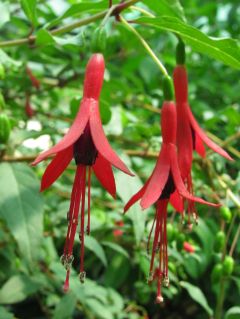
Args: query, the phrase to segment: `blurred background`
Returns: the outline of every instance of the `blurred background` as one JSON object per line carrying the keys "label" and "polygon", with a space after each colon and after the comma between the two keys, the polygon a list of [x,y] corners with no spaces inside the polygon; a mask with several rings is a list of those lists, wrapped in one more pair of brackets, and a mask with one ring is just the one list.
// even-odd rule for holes
{"label": "blurred background", "polygon": [[[179,215],[169,208],[168,224],[170,287],[162,292],[166,301],[160,306],[155,304],[156,283],[149,286],[146,282],[149,269],[149,257],[146,251],[146,243],[154,215],[153,207],[143,212],[137,203],[126,215],[122,214],[125,203],[143,184],[152,172],[162,140],[159,123],[162,100],[162,75],[137,38],[112,17],[105,25],[108,37],[104,54],[106,63],[105,79],[101,96],[101,116],[105,132],[112,146],[137,176],[132,178],[114,170],[118,197],[115,201],[102,189],[94,176],[92,182],[91,225],[91,236],[86,238],[85,266],[88,278],[83,286],[78,278],[79,259],[75,258],[70,280],[71,291],[64,295],[62,288],[65,277],[65,271],[60,262],[67,229],[66,217],[76,166],[73,161],[62,176],[44,193],[39,193],[40,181],[48,162],[44,162],[34,168],[29,165],[39,153],[59,141],[70,126],[77,112],[81,98],[85,66],[92,53],[94,31],[102,19],[53,37],[48,31],[94,15],[108,8],[108,1],[59,0],[55,1],[8,1],[0,2],[0,100],[2,132],[0,150],[0,319],[39,319],[43,318],[66,319],[72,318],[101,319],[169,319],[194,318],[199,319],[214,318],[235,319],[240,318],[240,272],[239,259],[240,247],[237,243],[239,234],[239,205],[240,176],[239,172],[240,92],[239,71],[187,46],[187,65],[189,77],[189,98],[193,113],[212,139],[224,147],[236,161],[231,163],[208,150],[205,160],[195,155],[193,171],[194,186],[196,194],[211,201],[220,201],[224,207],[220,210],[198,204],[199,224],[190,232],[182,225]],[[212,37],[231,37],[239,40],[240,28],[240,1],[218,1],[186,0],[181,3],[176,1],[141,1],[137,5],[155,15],[169,15],[186,22]],[[177,40],[174,34],[154,28],[133,24],[165,65],[171,75],[175,64],[175,49]],[[133,20],[145,14],[133,9],[126,9],[123,14],[126,19]],[[2,41],[21,39],[31,36],[27,44],[1,45]],[[79,242],[76,237],[74,255],[79,256]],[[32,35],[36,35],[36,41],[31,41]]]}

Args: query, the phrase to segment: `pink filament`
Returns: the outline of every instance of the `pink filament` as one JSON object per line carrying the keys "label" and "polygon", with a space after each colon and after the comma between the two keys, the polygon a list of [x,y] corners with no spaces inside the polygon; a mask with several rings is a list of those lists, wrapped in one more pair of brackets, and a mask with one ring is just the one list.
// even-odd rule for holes
{"label": "pink filament", "polygon": [[90,232],[90,212],[91,196],[91,167],[89,167],[88,170],[88,216],[87,229],[87,233],[89,236]]}
{"label": "pink filament", "polygon": [[[167,206],[170,199],[161,199],[157,201],[156,213],[155,218],[153,224],[156,223],[152,250],[152,254],[150,264],[150,278],[149,283],[156,278],[157,284],[157,293],[156,302],[159,303],[163,301],[161,293],[162,280],[168,277],[168,266],[167,233]],[[155,256],[158,251],[160,257],[158,258],[159,264],[153,275],[153,271]],[[151,236],[153,226],[150,233]]]}
{"label": "pink filament", "polygon": [[69,289],[69,280],[70,270],[68,270],[66,276],[65,282],[63,286],[63,289],[65,293],[67,293]]}
{"label": "pink filament", "polygon": [[81,204],[81,217],[80,234],[81,242],[80,259],[80,273],[84,271],[84,219],[85,201],[85,190],[86,172],[86,167],[84,167],[83,170],[83,181],[84,181],[81,186],[82,203]]}

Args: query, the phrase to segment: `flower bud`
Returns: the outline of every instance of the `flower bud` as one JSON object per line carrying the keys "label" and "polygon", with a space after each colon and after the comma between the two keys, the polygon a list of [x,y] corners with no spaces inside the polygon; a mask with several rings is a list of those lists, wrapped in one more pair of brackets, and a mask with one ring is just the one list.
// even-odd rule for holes
{"label": "flower bud", "polygon": [[105,49],[106,49],[106,45],[107,35],[106,31],[104,27],[98,27],[94,32],[92,38],[92,42],[91,44],[93,53],[104,53]]}
{"label": "flower bud", "polygon": [[226,236],[224,232],[223,231],[219,231],[216,235],[216,236],[214,244],[214,250],[217,252],[223,251],[222,250],[225,244]]}
{"label": "flower bud", "polygon": [[212,271],[211,275],[211,279],[212,283],[218,283],[222,276],[223,268],[222,264],[219,263],[215,265]]}
{"label": "flower bud", "polygon": [[232,218],[232,214],[229,208],[225,206],[221,206],[223,207],[220,207],[220,215],[223,220],[227,223],[229,223],[230,222]]}
{"label": "flower bud", "polygon": [[230,276],[232,274],[234,267],[234,259],[230,256],[226,256],[223,262],[222,268],[223,272],[223,275],[228,276]]}
{"label": "flower bud", "polygon": [[0,114],[0,143],[6,144],[9,138],[11,130],[11,126],[10,121],[7,115],[5,114]]}

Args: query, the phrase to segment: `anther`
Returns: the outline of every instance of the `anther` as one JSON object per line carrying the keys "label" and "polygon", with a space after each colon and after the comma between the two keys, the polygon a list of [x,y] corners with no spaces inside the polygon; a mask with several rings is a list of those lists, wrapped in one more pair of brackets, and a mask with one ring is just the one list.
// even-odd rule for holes
{"label": "anther", "polygon": [[163,303],[164,300],[162,296],[160,295],[156,297],[156,303],[159,304]]}
{"label": "anther", "polygon": [[87,272],[83,271],[79,273],[79,279],[82,284],[85,282],[86,277],[86,273]]}
{"label": "anther", "polygon": [[168,276],[164,276],[162,282],[163,286],[167,288],[168,286],[169,288],[169,277]]}
{"label": "anther", "polygon": [[149,271],[149,275],[147,279],[147,282],[150,283],[153,281],[154,277],[152,270],[150,273]]}

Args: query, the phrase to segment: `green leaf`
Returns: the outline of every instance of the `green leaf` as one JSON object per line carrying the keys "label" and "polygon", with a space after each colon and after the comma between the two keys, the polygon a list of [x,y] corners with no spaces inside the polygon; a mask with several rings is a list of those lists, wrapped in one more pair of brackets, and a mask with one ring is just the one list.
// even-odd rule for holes
{"label": "green leaf", "polygon": [[15,60],[10,57],[1,49],[0,50],[0,63],[7,67],[11,68],[16,67],[18,67],[22,65],[22,62],[18,61]]}
{"label": "green leaf", "polygon": [[203,33],[199,30],[185,23],[178,19],[172,17],[168,17],[150,18],[147,17],[138,19],[138,22],[158,28],[164,30],[172,32],[180,36],[186,43],[192,47],[192,49],[198,52],[206,54],[211,57],[224,63],[235,68],[240,69],[240,49],[239,42],[235,40],[231,39],[223,38],[214,38],[210,37]]}
{"label": "green leaf", "polygon": [[3,3],[5,2],[1,3],[0,4],[0,27],[1,27],[7,22],[10,20],[10,14],[9,7],[8,3]]}
{"label": "green leaf", "polygon": [[[115,174],[116,184],[118,185],[117,190],[118,196],[122,199],[123,203],[125,203],[142,187],[142,183],[140,179],[136,176],[133,178],[129,177],[128,175],[118,172]],[[131,207],[131,209],[126,213],[128,217],[129,216],[133,223],[134,230],[136,243],[139,244],[142,239],[144,233],[145,225],[146,212],[145,211],[143,212],[139,205],[140,204],[136,204]]]}
{"label": "green leaf", "polygon": [[34,293],[38,290],[39,286],[39,285],[32,281],[29,277],[30,276],[22,275],[16,275],[12,277],[2,286],[2,287],[0,291],[0,303],[5,304],[10,304],[19,302],[24,300],[30,295]]}
{"label": "green leaf", "polygon": [[185,17],[183,8],[178,0],[163,0],[159,1],[153,0],[148,0],[146,3],[148,7],[152,10],[159,16],[170,16],[178,18],[184,21],[186,20]]}
{"label": "green leaf", "polygon": [[239,319],[240,317],[240,307],[236,306],[231,308],[226,312],[226,313],[224,317],[224,319]]}
{"label": "green leaf", "polygon": [[21,5],[23,10],[27,17],[35,27],[37,24],[37,19],[36,8],[37,0],[21,0]]}
{"label": "green leaf", "polygon": [[180,285],[187,290],[191,298],[202,306],[210,316],[214,313],[213,312],[211,308],[210,308],[206,299],[206,298],[201,290],[197,287],[187,282],[182,281],[181,280]]}
{"label": "green leaf", "polygon": [[75,18],[84,12],[97,11],[103,10],[107,8],[107,4],[106,0],[102,0],[104,1],[85,2],[77,3],[73,4],[70,8],[65,11],[65,13],[56,19],[52,21],[45,26],[46,27],[49,29],[58,24],[65,19],[71,17],[75,17]]}
{"label": "green leaf", "polygon": [[42,239],[43,225],[43,203],[41,195],[39,193],[39,186],[38,181],[30,168],[24,164],[16,164],[2,163],[0,166],[0,217],[5,220],[10,231],[17,242],[22,256],[30,263],[34,259],[38,258],[39,254],[39,249]]}
{"label": "green leaf", "polygon": [[112,114],[109,105],[106,101],[102,100],[101,99],[100,108],[100,117],[101,115],[102,124],[105,125],[109,123],[111,119]]}
{"label": "green leaf", "polygon": [[36,34],[36,44],[39,45],[49,45],[55,43],[53,36],[48,31],[44,29],[40,29]]}
{"label": "green leaf", "polygon": [[70,291],[69,293],[64,296],[63,297],[59,302],[54,312],[53,319],[68,319],[74,317],[72,316],[76,306],[77,300],[76,295],[72,292]]}
{"label": "green leaf", "polygon": [[96,299],[88,299],[86,302],[86,306],[88,307],[90,311],[96,315],[96,318],[103,319],[113,319],[114,317],[113,315],[106,306]]}
{"label": "green leaf", "polygon": [[7,311],[4,307],[0,307],[0,319],[14,319],[14,314],[11,313]]}
{"label": "green leaf", "polygon": [[85,239],[84,244],[85,242],[85,247],[92,251],[102,262],[105,265],[103,266],[107,266],[107,261],[105,253],[102,247],[95,238],[90,236],[86,236]]}
{"label": "green leaf", "polygon": [[102,241],[102,245],[106,246],[117,252],[121,254],[127,258],[129,258],[129,255],[127,251],[119,245],[115,243],[106,241],[104,241],[103,243]]}

